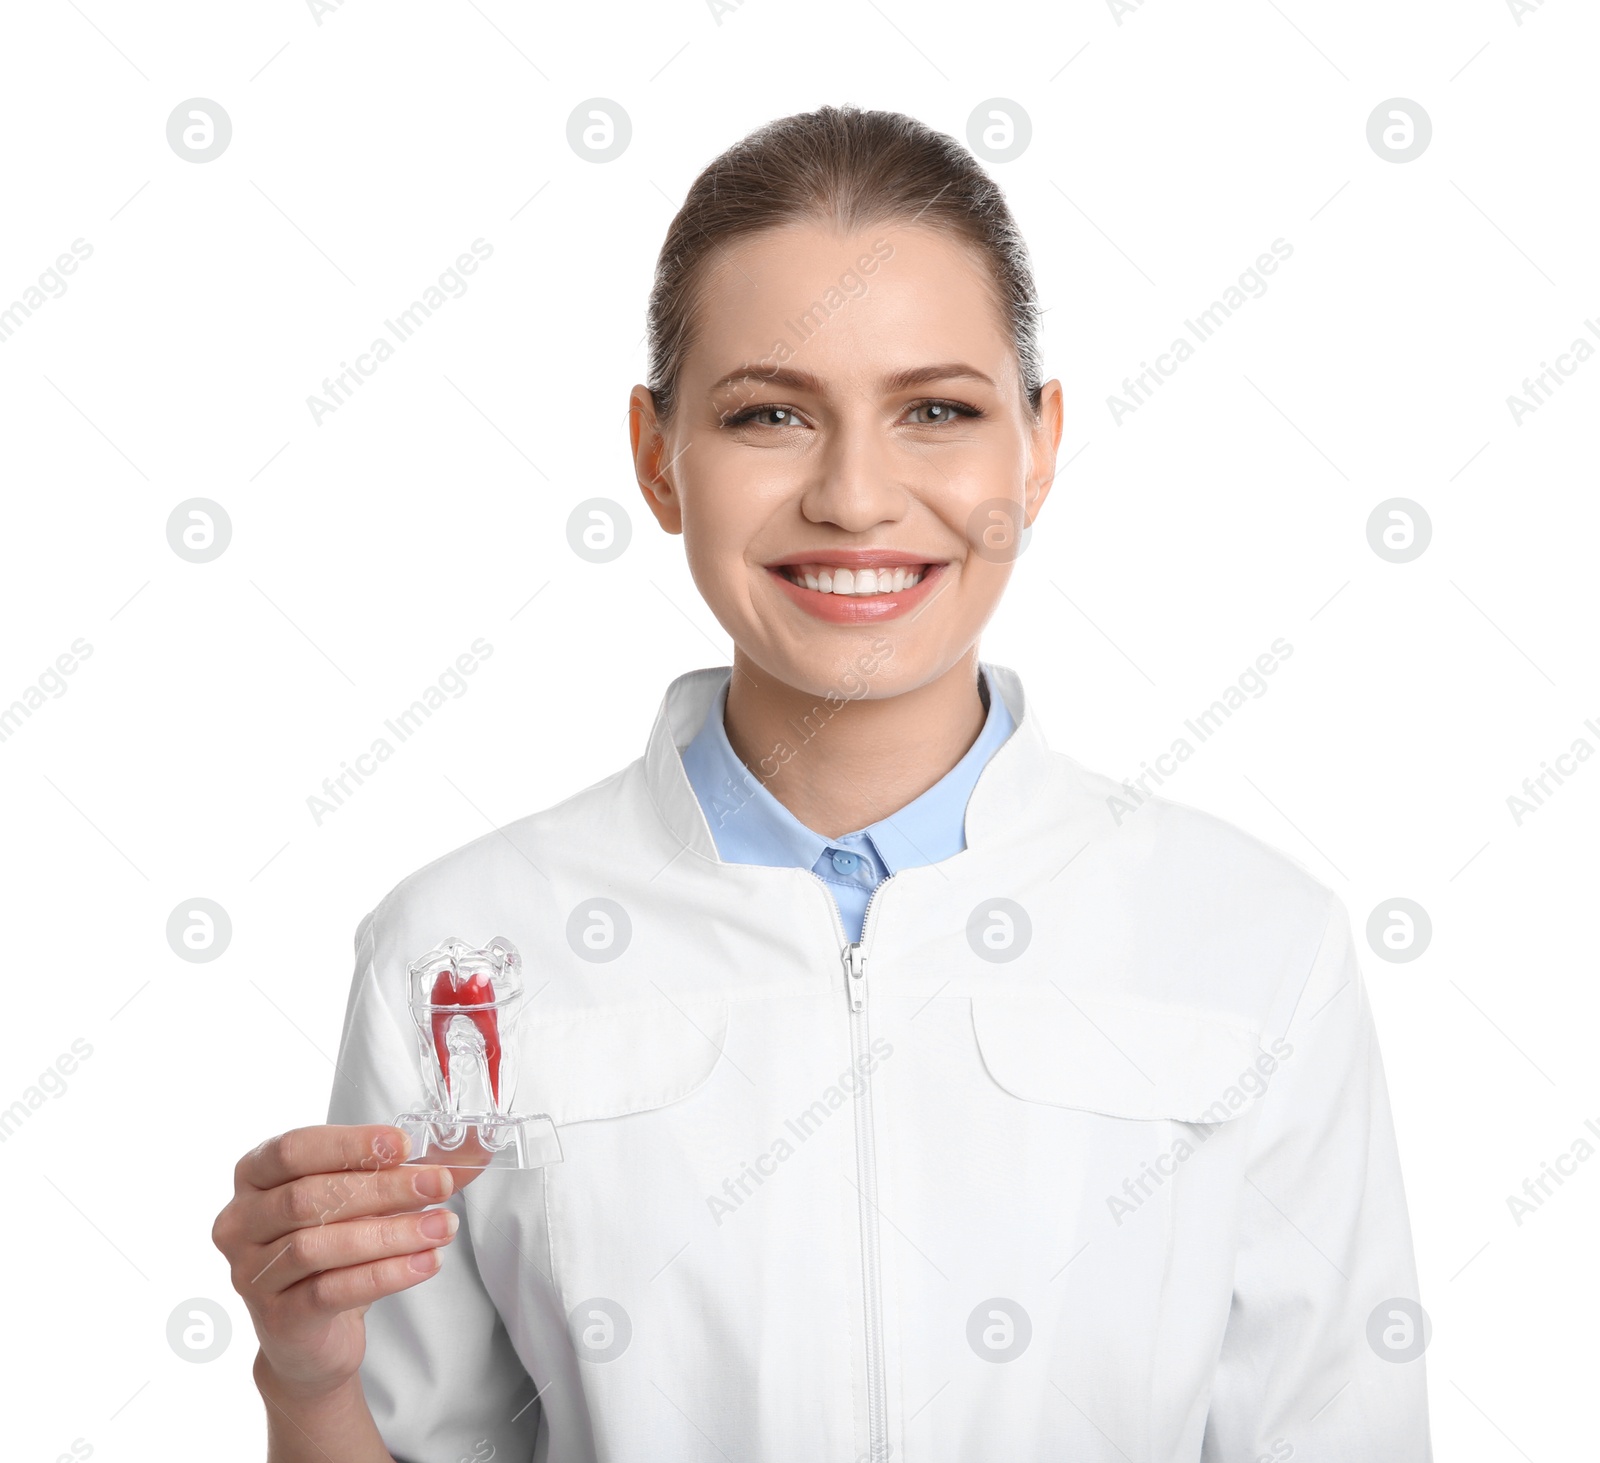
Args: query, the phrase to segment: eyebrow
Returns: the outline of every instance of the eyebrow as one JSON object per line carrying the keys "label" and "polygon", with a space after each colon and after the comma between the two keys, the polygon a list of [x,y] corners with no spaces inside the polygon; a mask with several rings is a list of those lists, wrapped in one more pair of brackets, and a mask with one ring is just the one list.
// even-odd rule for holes
{"label": "eyebrow", "polygon": [[[710,389],[713,393],[733,384],[748,381],[822,395],[826,394],[823,384],[813,373],[786,367],[765,370],[756,365],[743,365],[713,383]],[[994,384],[990,377],[967,364],[956,362],[908,368],[894,372],[883,378],[880,384],[884,393],[892,393],[936,381],[958,379],[969,379],[981,382],[993,388]]]}

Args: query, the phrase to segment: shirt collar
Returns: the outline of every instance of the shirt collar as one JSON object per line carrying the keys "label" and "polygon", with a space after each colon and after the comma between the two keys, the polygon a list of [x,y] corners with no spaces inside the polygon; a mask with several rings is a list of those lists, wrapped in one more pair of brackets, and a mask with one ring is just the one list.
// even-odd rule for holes
{"label": "shirt collar", "polygon": [[[990,691],[990,710],[978,739],[947,776],[911,805],[869,827],[875,842],[892,867],[907,867],[948,857],[954,850],[949,831],[931,832],[929,828],[945,822],[939,813],[946,781],[952,797],[965,792],[964,839],[967,847],[992,844],[1033,817],[1048,816],[1037,794],[1050,769],[1051,753],[1035,713],[1029,710],[1019,675],[1007,666],[981,663]],[[713,742],[727,739],[720,720],[733,667],[718,665],[682,673],[669,684],[659,707],[643,759],[646,787],[663,822],[686,849],[716,864],[742,861],[722,853],[683,762],[684,753],[703,728]],[[748,771],[727,746],[736,767],[724,767],[736,790],[719,786],[719,795],[736,803],[750,785],[749,802],[763,793],[782,817],[771,824],[773,830],[792,840],[785,862],[811,864],[829,844],[796,820]],[[922,822],[923,809],[912,809],[931,794],[936,794],[926,811],[933,823]],[[714,709],[715,725],[706,728]],[[724,832],[734,818],[723,819]]]}
{"label": "shirt collar", "polygon": [[965,846],[964,814],[972,789],[992,753],[1005,741],[1016,725],[1003,697],[989,685],[989,710],[977,738],[953,768],[905,807],[841,838],[828,840],[799,821],[743,763],[727,738],[724,717],[729,678],[714,696],[700,729],[681,753],[686,773],[710,826],[723,862],[814,867],[827,848],[859,848],[863,838],[869,841],[885,874],[950,858]]}

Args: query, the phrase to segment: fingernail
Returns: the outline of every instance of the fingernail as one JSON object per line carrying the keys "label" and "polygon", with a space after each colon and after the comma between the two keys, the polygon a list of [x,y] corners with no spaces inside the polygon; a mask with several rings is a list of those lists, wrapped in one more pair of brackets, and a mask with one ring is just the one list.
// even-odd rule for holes
{"label": "fingernail", "polygon": [[430,1273],[436,1269],[441,1261],[441,1252],[435,1248],[415,1253],[410,1257],[409,1266],[413,1271],[420,1273]]}
{"label": "fingernail", "polygon": [[453,1184],[452,1177],[449,1171],[443,1168],[428,1168],[420,1171],[415,1181],[415,1188],[421,1196],[438,1199],[446,1197],[451,1191]]}
{"label": "fingernail", "polygon": [[440,1209],[428,1212],[419,1224],[419,1230],[427,1239],[443,1241],[453,1236],[459,1225],[459,1217],[450,1209]]}

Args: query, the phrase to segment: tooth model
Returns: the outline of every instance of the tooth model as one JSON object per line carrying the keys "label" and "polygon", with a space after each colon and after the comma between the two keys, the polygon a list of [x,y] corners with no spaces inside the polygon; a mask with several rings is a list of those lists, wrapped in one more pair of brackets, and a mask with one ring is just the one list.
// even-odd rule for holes
{"label": "tooth model", "polygon": [[418,1034],[427,1106],[395,1119],[412,1143],[409,1163],[446,1164],[455,1167],[532,1169],[561,1160],[556,1128],[547,1114],[519,1114],[509,1109],[516,1083],[516,1026],[524,1004],[520,954],[507,940],[496,936],[485,949],[474,949],[453,936],[408,966],[408,1003]]}
{"label": "tooth model", "polygon": [[[449,1096],[452,1060],[457,1054],[473,1061],[481,1058],[489,1080],[493,1105],[498,1109],[501,1053],[497,1009],[491,979],[479,973],[468,976],[458,987],[456,983],[461,978],[455,962],[438,972],[431,995],[431,1025],[436,1059]],[[465,1030],[460,1023],[464,1016],[473,1029]]]}

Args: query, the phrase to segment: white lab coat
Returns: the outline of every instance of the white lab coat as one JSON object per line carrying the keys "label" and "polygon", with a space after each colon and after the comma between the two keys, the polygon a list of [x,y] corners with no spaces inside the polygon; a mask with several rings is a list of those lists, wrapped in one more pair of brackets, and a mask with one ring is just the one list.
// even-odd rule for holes
{"label": "white lab coat", "polygon": [[[364,1389],[385,1442],[404,1463],[487,1459],[568,1463],[844,1463],[891,1458],[911,1463],[1278,1463],[1428,1463],[1424,1362],[1377,1354],[1368,1328],[1406,1325],[1389,1301],[1416,1302],[1417,1279],[1381,1061],[1345,906],[1296,861],[1215,817],[1158,797],[1117,816],[1127,790],[1048,747],[1014,670],[993,668],[1018,727],[982,772],[966,811],[966,850],[881,884],[853,952],[828,887],[811,870],[722,863],[679,758],[730,672],[726,666],[688,672],[670,683],[642,757],[608,779],[440,858],[402,880],[362,922],[329,1121],[388,1122],[421,1097],[420,1051],[406,1009],[406,963],[452,934],[480,945],[502,934],[524,953],[528,990],[515,1107],[555,1118],[565,1159],[536,1173],[490,1173],[450,1200],[464,1221],[438,1275],[368,1311]],[[594,963],[568,944],[569,918],[596,897],[621,905],[632,933],[620,958]]]}

